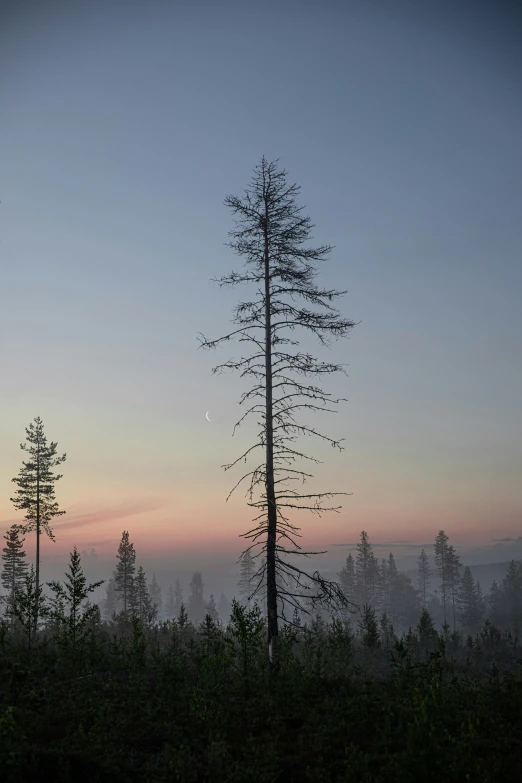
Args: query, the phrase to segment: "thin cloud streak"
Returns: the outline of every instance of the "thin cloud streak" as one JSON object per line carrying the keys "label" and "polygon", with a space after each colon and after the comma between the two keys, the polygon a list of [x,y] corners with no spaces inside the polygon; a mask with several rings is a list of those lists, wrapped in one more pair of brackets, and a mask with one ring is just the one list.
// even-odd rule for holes
{"label": "thin cloud streak", "polygon": [[90,525],[96,525],[101,523],[124,518],[158,510],[163,507],[163,501],[157,500],[146,500],[142,501],[133,501],[88,513],[79,513],[68,516],[67,520],[56,525],[56,529],[61,531],[74,529]]}

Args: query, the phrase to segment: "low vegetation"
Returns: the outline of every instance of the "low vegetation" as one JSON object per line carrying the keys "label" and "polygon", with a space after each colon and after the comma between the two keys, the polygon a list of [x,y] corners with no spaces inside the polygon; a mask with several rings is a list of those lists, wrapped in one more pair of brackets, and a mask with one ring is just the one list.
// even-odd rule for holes
{"label": "low vegetation", "polygon": [[102,622],[98,607],[85,600],[80,610],[77,598],[89,592],[77,554],[72,554],[67,589],[53,582],[54,596],[35,638],[31,636],[31,622],[24,623],[11,612],[0,624],[0,778],[5,782],[26,780],[89,781],[354,781],[513,781],[521,779],[522,686],[520,676],[522,658],[516,636],[493,626],[489,620],[475,637],[436,631],[426,609],[416,627],[399,637],[378,627],[371,611],[325,621],[318,615],[306,624],[282,628],[279,651],[280,667],[275,677],[266,657],[266,622],[256,604],[251,610],[234,601],[229,622],[225,627],[208,614],[197,628],[188,619],[183,606],[178,619],[151,623],[116,612],[110,622]]}

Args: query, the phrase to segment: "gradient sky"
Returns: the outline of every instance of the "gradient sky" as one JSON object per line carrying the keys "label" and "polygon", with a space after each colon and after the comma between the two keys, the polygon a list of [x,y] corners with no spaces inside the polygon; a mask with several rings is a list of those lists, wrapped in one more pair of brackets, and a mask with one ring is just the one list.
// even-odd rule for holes
{"label": "gradient sky", "polygon": [[[316,422],[325,433],[345,436],[343,454],[317,444],[316,489],[350,492],[339,515],[299,516],[306,547],[355,542],[364,528],[374,543],[400,540],[431,545],[439,528],[463,551],[519,536],[522,528],[522,304],[522,92],[521,19],[507,3],[349,2],[103,2],[3,3],[0,15],[0,202],[0,531],[20,517],[9,502],[23,455],[18,447],[32,418],[42,416],[47,434],[68,456],[56,494],[67,515],[56,522],[57,543],[43,542],[44,556],[63,556],[76,544],[113,558],[122,530],[127,529],[143,558],[183,561],[187,569],[239,552],[252,514],[241,494],[225,505],[226,494],[241,474],[221,470],[252,442],[253,425],[231,438],[243,386],[235,375],[211,376],[211,367],[241,353],[236,343],[207,354],[198,349],[197,332],[214,338],[229,331],[233,304],[246,297],[247,289],[224,291],[210,280],[243,265],[224,245],[233,220],[222,202],[227,194],[241,195],[262,155],[281,160],[315,224],[314,243],[336,246],[319,282],[349,291],[339,304],[342,314],[361,323],[329,352],[307,341],[318,357],[347,363],[349,376],[333,377],[325,387],[348,399],[335,418],[324,415]],[[346,549],[337,546],[327,558],[342,562]]]}

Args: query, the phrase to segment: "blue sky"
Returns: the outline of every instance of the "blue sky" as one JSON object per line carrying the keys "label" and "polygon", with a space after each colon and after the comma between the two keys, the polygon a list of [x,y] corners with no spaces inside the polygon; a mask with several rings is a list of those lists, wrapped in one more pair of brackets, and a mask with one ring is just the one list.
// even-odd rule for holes
{"label": "blue sky", "polygon": [[[250,516],[242,498],[225,507],[224,500],[235,479],[220,469],[250,443],[253,430],[230,439],[242,386],[234,376],[211,376],[210,367],[240,352],[233,344],[211,355],[198,351],[197,332],[216,337],[228,330],[232,307],[245,292],[221,290],[210,280],[242,265],[224,245],[233,220],[222,203],[227,194],[241,195],[261,157],[280,158],[315,224],[314,241],[336,246],[319,280],[348,292],[339,305],[344,315],[360,322],[349,339],[333,345],[330,358],[348,364],[349,377],[333,378],[328,387],[348,399],[334,421],[317,422],[347,439],[341,456],[319,446],[318,485],[351,493],[340,516],[302,521],[306,540],[323,544],[355,539],[364,527],[374,541],[401,538],[423,542],[443,527],[457,545],[474,546],[520,533],[522,448],[522,351],[521,265],[522,129],[520,21],[503,3],[168,3],[167,2],[5,3],[0,26],[0,94],[2,99],[0,217],[0,408],[0,521],[13,519],[10,480],[21,464],[18,445],[31,418],[41,415],[49,435],[69,455],[60,489],[63,507],[85,519],[95,513],[98,522],[65,528],[57,545],[115,549],[124,524],[151,556],[165,549],[203,551],[205,546],[238,549]],[[145,510],[126,520],[129,503]]]}

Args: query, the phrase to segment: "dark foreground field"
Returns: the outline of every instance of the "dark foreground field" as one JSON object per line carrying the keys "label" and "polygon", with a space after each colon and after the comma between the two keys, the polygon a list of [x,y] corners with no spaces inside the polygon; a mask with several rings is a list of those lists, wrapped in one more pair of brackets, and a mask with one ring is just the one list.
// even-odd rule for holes
{"label": "dark foreground field", "polygon": [[509,634],[500,634],[489,626],[472,641],[440,636],[426,641],[414,632],[371,649],[340,623],[282,632],[280,671],[270,678],[265,661],[265,627],[257,615],[236,607],[226,632],[208,620],[197,631],[189,624],[171,622],[146,630],[136,621],[130,626],[99,624],[78,641],[62,633],[43,632],[33,649],[4,623],[0,640],[0,780],[9,781],[234,781],[238,783],[280,781],[424,782],[435,781],[509,782],[522,780],[522,655]]}

